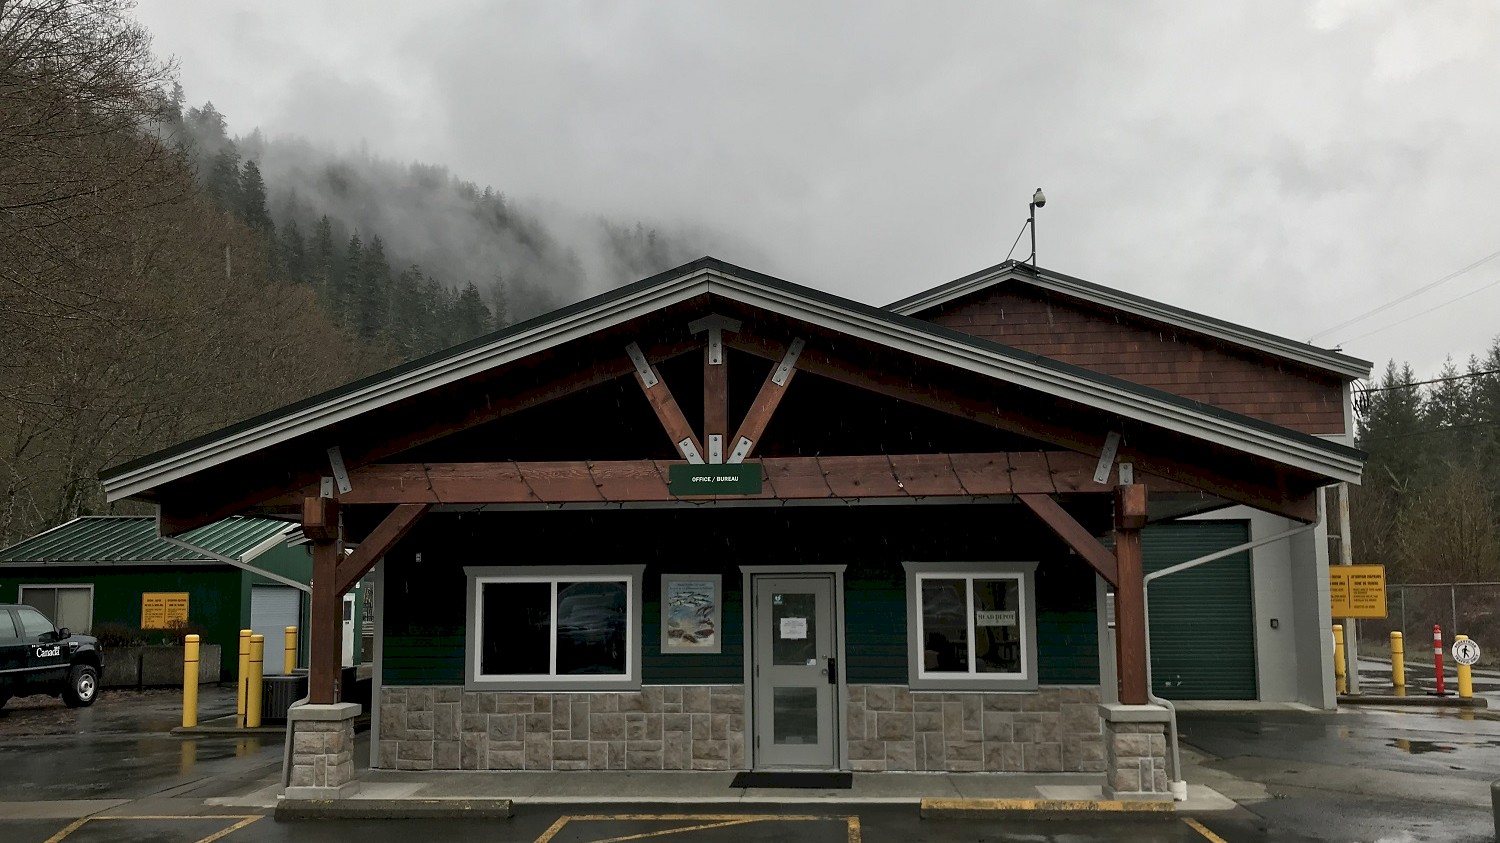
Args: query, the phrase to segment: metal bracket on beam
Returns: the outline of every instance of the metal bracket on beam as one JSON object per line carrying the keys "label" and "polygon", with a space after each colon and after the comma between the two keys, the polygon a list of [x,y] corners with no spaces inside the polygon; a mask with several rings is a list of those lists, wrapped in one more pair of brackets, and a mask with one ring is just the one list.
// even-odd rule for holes
{"label": "metal bracket on beam", "polygon": [[742,324],[739,320],[714,314],[689,322],[689,330],[695,334],[708,330],[708,365],[722,365],[724,361],[722,332],[726,330],[736,332],[740,330]]}
{"label": "metal bracket on beam", "polygon": [[716,465],[723,463],[723,440],[724,438],[722,434],[710,434],[708,437],[707,449],[708,447],[708,463]]}
{"label": "metal bracket on beam", "polygon": [[772,382],[779,386],[784,386],[801,353],[805,346],[805,341],[800,338],[794,338],[787,349],[772,378]]}
{"label": "metal bracket on beam", "polygon": [[658,380],[644,354],[636,343],[631,342],[625,348],[645,387],[649,389],[657,384]]}
{"label": "metal bracket on beam", "polygon": [[1107,436],[1093,478],[1094,483],[1107,484],[1121,439],[1121,433],[1112,430]]}
{"label": "metal bracket on beam", "polygon": [[741,464],[749,453],[753,445],[752,441],[748,438],[740,437],[739,441],[728,459],[728,464]]}
{"label": "metal bracket on beam", "polygon": [[679,450],[687,461],[691,464],[704,464],[704,459],[697,449],[691,438],[685,438],[677,443]]}
{"label": "metal bracket on beam", "polygon": [[353,490],[346,467],[339,446],[334,446],[327,449],[327,453],[330,461],[334,479],[337,484],[338,491],[342,494],[346,494]]}

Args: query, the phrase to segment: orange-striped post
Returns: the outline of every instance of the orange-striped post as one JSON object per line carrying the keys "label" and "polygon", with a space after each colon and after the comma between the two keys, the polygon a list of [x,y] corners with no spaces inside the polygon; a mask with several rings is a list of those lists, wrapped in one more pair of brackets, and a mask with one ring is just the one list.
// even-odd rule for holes
{"label": "orange-striped post", "polygon": [[1443,643],[1440,625],[1435,624],[1433,628],[1433,645],[1436,679],[1436,695],[1441,696],[1446,695],[1444,681],[1443,658]]}

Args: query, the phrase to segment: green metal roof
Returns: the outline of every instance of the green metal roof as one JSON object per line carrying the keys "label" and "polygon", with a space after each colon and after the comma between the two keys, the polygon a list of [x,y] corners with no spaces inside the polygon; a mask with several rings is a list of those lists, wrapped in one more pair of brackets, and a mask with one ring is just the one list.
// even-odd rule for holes
{"label": "green metal roof", "polygon": [[[0,563],[102,563],[215,562],[211,558],[159,538],[155,517],[149,516],[84,516],[0,550]],[[257,517],[234,516],[193,530],[179,537],[182,541],[237,560],[265,542],[294,528],[289,522]]]}

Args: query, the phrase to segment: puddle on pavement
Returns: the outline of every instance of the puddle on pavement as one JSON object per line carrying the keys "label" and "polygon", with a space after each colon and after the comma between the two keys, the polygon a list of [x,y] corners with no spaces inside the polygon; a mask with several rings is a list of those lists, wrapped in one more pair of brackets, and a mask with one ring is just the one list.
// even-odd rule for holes
{"label": "puddle on pavement", "polygon": [[1386,744],[1414,755],[1432,753],[1451,753],[1457,750],[1454,746],[1430,741],[1420,741],[1405,739],[1395,739]]}

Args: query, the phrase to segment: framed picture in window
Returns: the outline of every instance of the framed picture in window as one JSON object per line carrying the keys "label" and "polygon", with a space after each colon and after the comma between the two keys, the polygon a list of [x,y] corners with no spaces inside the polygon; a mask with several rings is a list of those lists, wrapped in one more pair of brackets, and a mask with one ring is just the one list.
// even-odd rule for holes
{"label": "framed picture in window", "polygon": [[716,654],[721,652],[722,640],[722,579],[720,575],[685,575],[663,574],[661,588],[661,652],[665,654],[679,653]]}

